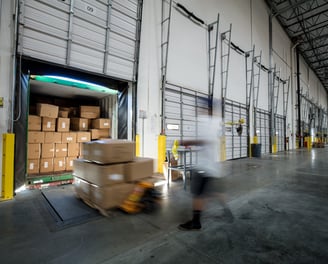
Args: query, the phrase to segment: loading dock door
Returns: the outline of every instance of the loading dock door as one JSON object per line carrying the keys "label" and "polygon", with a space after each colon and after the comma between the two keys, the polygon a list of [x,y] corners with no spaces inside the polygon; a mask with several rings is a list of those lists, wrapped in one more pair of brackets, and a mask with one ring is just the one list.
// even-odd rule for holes
{"label": "loading dock door", "polygon": [[[225,107],[224,111],[225,121],[226,151],[226,158],[227,160],[243,158],[248,157],[248,140],[247,131],[248,117],[247,112],[246,105],[231,100],[225,99]],[[245,121],[242,125],[242,132],[239,136],[237,129],[238,123],[242,119]]]}
{"label": "loading dock door", "polygon": [[171,150],[174,140],[197,139],[197,117],[200,115],[208,114],[208,95],[201,93],[185,88],[171,84],[167,84],[165,92],[165,112],[164,116],[165,120],[165,131],[167,138],[167,150]]}
{"label": "loading dock door", "polygon": [[285,125],[285,117],[280,115],[276,115],[275,119],[276,125],[276,130],[277,146],[277,150],[280,151],[285,151],[285,137],[286,139],[285,130],[286,132]]}
{"label": "loading dock door", "polygon": [[258,143],[261,144],[261,153],[270,153],[270,113],[267,111],[259,109],[257,109],[256,112],[256,132],[258,139]]}
{"label": "loading dock door", "polygon": [[86,70],[92,72],[99,73],[125,80],[134,81],[134,68],[136,48],[136,42],[138,11],[138,0],[64,0],[60,1],[50,0],[20,0],[19,7],[19,28],[18,53],[30,57],[44,61]]}

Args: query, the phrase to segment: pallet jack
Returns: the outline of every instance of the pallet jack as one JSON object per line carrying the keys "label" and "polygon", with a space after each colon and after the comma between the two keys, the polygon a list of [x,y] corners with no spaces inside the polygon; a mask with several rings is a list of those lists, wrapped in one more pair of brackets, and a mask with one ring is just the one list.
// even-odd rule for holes
{"label": "pallet jack", "polygon": [[159,205],[159,201],[161,197],[161,193],[156,190],[153,183],[146,180],[137,183],[133,191],[123,203],[118,207],[123,211],[130,214],[134,214],[142,212],[149,213],[153,212],[157,209]]}

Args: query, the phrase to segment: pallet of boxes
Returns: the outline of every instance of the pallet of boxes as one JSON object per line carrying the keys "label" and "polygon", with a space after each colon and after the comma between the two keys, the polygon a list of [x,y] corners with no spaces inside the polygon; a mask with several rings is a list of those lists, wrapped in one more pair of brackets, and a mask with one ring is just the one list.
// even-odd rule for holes
{"label": "pallet of boxes", "polygon": [[[73,160],[77,158],[80,150],[79,145],[81,139],[79,134],[70,131],[70,118],[62,113],[59,111],[59,106],[48,104],[38,103],[36,106],[36,113],[28,115],[28,149],[27,174],[30,176],[39,176],[68,171],[72,171]],[[84,139],[89,142],[90,136],[88,136]]]}
{"label": "pallet of boxes", "polygon": [[[102,214],[108,216],[108,210],[119,207],[134,189],[137,182],[143,179],[150,179],[153,174],[153,159],[149,158],[135,157],[135,145],[134,141],[124,140],[102,139],[94,141],[83,143],[83,158],[74,160],[73,165],[74,169],[73,173],[75,177],[74,180],[75,189],[77,197],[81,199],[91,207],[97,209]],[[155,182],[153,179],[149,181]]]}
{"label": "pallet of boxes", "polygon": [[[82,156],[82,143],[101,138],[109,138],[111,135],[110,131],[111,125],[110,119],[100,117],[100,106],[89,106],[67,107],[44,103],[37,103],[33,112],[31,111],[28,117],[28,148],[27,167],[28,181],[32,179],[42,184],[46,183],[45,176],[49,175],[53,184],[58,179],[62,179],[60,175],[64,175],[73,171],[73,160]],[[67,176],[67,181],[60,183],[71,183],[73,180],[72,176]]]}

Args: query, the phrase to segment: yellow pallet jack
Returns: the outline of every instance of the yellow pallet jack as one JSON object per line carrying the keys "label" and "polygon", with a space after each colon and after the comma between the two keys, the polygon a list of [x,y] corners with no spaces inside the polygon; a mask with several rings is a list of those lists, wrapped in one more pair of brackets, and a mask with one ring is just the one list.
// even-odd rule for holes
{"label": "yellow pallet jack", "polygon": [[133,191],[123,203],[118,207],[122,210],[127,213],[132,214],[140,213],[141,212],[150,213],[156,210],[159,205],[159,201],[161,197],[161,193],[156,190],[152,182],[144,181],[139,181],[136,185]]}

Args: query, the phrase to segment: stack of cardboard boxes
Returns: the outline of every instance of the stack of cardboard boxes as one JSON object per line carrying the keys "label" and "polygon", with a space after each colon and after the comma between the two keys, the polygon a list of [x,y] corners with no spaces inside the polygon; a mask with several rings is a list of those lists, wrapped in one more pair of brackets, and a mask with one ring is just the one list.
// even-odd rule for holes
{"label": "stack of cardboard boxes", "polygon": [[[73,160],[81,156],[81,143],[87,142],[101,134],[102,137],[109,137],[110,119],[100,118],[100,110],[99,106],[80,106],[79,111],[76,111],[76,114],[72,113],[70,108],[64,108],[54,105],[37,103],[35,115],[29,115],[28,120],[28,144],[27,171],[28,175],[48,174],[73,170]],[[99,131],[105,132],[96,134]]]}
{"label": "stack of cardboard boxes", "polygon": [[153,159],[149,158],[141,158],[135,156],[135,142],[126,140],[115,140],[109,139],[107,140],[99,140],[83,143],[83,159],[76,159],[73,163],[74,168],[73,173],[75,177],[74,182],[76,194],[90,205],[96,208],[105,210],[119,206],[128,196],[133,190],[135,186],[135,182],[153,176]]}

